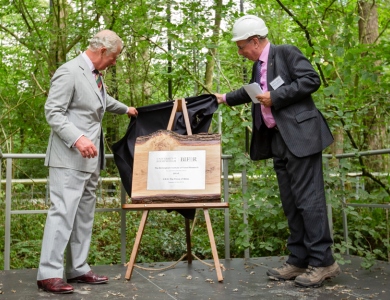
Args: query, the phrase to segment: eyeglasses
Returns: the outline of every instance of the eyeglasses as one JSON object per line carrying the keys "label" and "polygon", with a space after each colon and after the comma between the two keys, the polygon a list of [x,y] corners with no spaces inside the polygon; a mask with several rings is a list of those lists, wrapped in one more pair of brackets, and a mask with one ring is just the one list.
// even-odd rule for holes
{"label": "eyeglasses", "polygon": [[243,50],[253,39],[254,38],[247,40],[248,41],[241,46],[238,46],[237,44],[238,50]]}

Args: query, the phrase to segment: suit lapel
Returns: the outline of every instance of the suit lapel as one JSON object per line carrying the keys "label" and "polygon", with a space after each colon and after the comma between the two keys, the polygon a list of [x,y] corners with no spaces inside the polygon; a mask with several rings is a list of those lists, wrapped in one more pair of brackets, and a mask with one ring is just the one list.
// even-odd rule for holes
{"label": "suit lapel", "polygon": [[104,112],[106,109],[106,101],[107,95],[106,88],[104,82],[103,76],[102,76],[103,92],[103,97],[100,92],[99,90],[100,97],[101,95],[102,97],[98,98],[102,100],[102,105],[103,103]]}
{"label": "suit lapel", "polygon": [[269,91],[273,90],[269,83],[274,79],[276,71],[275,73],[275,69],[276,67],[275,64],[275,47],[272,43],[270,46],[268,58],[267,71],[267,86]]}
{"label": "suit lapel", "polygon": [[[103,97],[100,92],[96,82],[93,77],[89,68],[89,67],[82,56],[78,56],[79,62],[79,66],[83,74],[83,75],[90,85],[99,99],[105,111],[106,107],[106,100],[105,102],[106,93],[104,93],[104,98]],[[102,77],[103,89],[104,87],[104,81]]]}

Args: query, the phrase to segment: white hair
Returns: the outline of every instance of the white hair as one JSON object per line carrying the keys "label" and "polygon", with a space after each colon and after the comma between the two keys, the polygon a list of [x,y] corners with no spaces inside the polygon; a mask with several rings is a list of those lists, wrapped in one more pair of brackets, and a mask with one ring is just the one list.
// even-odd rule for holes
{"label": "white hair", "polygon": [[118,47],[119,45],[122,50],[123,44],[123,43],[119,36],[114,32],[110,30],[105,30],[98,32],[94,37],[90,39],[89,45],[89,49],[94,52],[103,47],[107,48],[107,54],[114,53],[118,51]]}

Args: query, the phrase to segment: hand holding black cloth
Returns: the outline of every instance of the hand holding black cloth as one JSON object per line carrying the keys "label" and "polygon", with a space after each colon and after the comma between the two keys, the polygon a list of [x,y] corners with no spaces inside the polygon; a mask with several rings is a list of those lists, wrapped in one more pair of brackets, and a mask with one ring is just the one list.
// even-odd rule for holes
{"label": "hand holding black cloth", "polygon": [[[159,130],[167,129],[173,107],[174,101],[165,102],[137,108],[138,114],[136,118],[132,117],[124,137],[113,145],[112,148],[115,163],[116,163],[124,188],[131,198],[133,165],[135,143],[137,137],[147,135]],[[215,96],[211,94],[207,94],[193,97],[185,98],[191,128],[193,134],[204,133],[208,132],[212,119],[213,114],[218,108],[218,104]],[[172,130],[179,134],[187,135],[184,118],[182,112],[177,112],[175,118]],[[188,219],[193,219],[195,214],[195,209],[187,209],[183,210],[176,210]]]}

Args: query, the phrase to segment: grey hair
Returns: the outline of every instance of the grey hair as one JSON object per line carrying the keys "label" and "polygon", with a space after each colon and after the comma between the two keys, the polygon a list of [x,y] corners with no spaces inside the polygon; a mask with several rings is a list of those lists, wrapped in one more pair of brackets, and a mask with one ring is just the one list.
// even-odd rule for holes
{"label": "grey hair", "polygon": [[89,49],[94,52],[103,47],[107,48],[107,54],[113,53],[117,52],[119,46],[123,49],[123,43],[119,36],[114,32],[110,30],[104,30],[99,32],[89,40]]}
{"label": "grey hair", "polygon": [[258,35],[253,36],[256,37],[259,41],[267,38],[267,35],[264,36]]}

